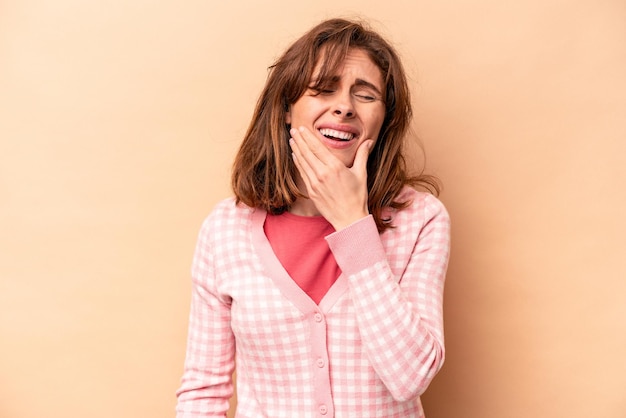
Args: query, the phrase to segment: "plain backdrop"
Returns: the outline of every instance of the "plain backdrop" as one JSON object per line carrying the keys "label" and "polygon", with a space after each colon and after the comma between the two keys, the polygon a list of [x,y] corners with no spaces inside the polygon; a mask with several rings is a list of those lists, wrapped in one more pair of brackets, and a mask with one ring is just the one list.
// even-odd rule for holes
{"label": "plain backdrop", "polygon": [[395,44],[402,56],[411,82],[416,117],[412,137],[425,148],[427,172],[437,175],[445,185],[441,197],[453,218],[453,246],[446,290],[446,364],[423,398],[428,418],[515,418],[520,417],[619,418],[626,416],[626,69],[626,3],[622,0],[529,0],[355,1],[163,1],[5,0],[0,2],[0,418],[172,418],[183,363],[190,292],[189,266],[200,223],[218,200],[229,196],[230,165],[273,60],[304,31],[326,17],[364,17]]}

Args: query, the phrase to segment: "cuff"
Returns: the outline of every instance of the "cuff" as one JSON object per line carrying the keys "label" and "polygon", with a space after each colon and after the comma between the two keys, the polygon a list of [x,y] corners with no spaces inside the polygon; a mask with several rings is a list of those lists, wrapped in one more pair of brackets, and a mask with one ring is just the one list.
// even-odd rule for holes
{"label": "cuff", "polygon": [[344,274],[349,276],[359,272],[387,258],[374,219],[372,215],[368,215],[345,228],[339,231],[333,233],[325,237],[338,265]]}

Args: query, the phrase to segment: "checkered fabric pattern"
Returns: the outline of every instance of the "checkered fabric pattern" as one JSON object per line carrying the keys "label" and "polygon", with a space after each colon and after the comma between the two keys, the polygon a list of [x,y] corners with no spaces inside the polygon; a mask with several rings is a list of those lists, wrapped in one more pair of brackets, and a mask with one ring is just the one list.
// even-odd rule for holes
{"label": "checkered fabric pattern", "polygon": [[192,269],[193,288],[186,362],[181,386],[178,391],[177,418],[225,417],[233,390],[231,376],[236,364],[238,395],[237,418],[375,417],[396,418],[425,417],[419,398],[442,365],[444,358],[443,318],[443,288],[449,253],[450,221],[444,206],[432,195],[406,188],[399,199],[413,201],[407,209],[388,212],[396,226],[379,235],[371,215],[325,238],[343,273],[317,305],[300,289],[281,266],[263,232],[264,211],[235,205],[233,199],[222,201],[205,221],[200,232]]}

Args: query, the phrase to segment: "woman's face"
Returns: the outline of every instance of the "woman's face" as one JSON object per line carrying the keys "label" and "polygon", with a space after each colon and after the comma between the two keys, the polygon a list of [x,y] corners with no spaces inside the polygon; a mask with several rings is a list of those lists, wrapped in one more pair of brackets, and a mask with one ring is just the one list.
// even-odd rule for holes
{"label": "woman's face", "polygon": [[[305,127],[315,134],[330,151],[348,167],[352,166],[358,147],[366,140],[371,139],[376,141],[385,117],[385,106],[383,100],[385,93],[381,70],[362,49],[350,49],[341,69],[326,89],[319,92],[310,88],[292,105],[286,115],[286,123],[295,128]],[[309,86],[314,86],[319,69],[318,63]]]}

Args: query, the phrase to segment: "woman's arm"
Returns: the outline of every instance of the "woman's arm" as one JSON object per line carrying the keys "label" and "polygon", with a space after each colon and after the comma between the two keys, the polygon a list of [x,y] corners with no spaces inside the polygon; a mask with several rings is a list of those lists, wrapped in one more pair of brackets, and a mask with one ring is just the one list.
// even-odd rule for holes
{"label": "woman's arm", "polygon": [[229,400],[233,393],[232,374],[234,367],[234,338],[230,325],[230,301],[220,297],[216,289],[213,258],[210,240],[210,216],[204,223],[200,232],[192,267],[192,295],[186,357],[181,387],[177,391],[178,403],[176,409],[178,418],[225,417],[229,406]]}
{"label": "woman's arm", "polygon": [[[347,275],[361,338],[371,364],[394,398],[401,401],[411,399],[422,394],[441,367],[444,359],[443,318],[443,291],[449,253],[450,224],[448,215],[443,206],[437,199],[429,195],[422,195],[419,200],[396,217],[397,221],[409,224],[398,225],[390,234],[403,234],[395,240],[410,238],[415,245],[411,248],[404,245],[391,247],[400,253],[386,253],[372,216],[365,218],[326,238],[343,273]],[[403,268],[398,277],[392,270],[391,265]]]}
{"label": "woman's arm", "polygon": [[[364,141],[356,152],[353,167],[345,167],[308,129],[291,130],[294,159],[299,172],[304,181],[309,197],[319,211],[338,231],[326,238],[342,272],[348,277],[350,292],[355,307],[360,335],[370,361],[379,376],[394,397],[399,400],[407,400],[422,394],[443,363],[444,357],[443,324],[443,288],[449,253],[449,217],[441,202],[431,195],[414,193],[415,200],[411,206],[396,213],[394,221],[396,228],[386,234],[396,234],[395,241],[409,239],[410,245],[395,248],[403,253],[386,253],[372,215],[367,215],[367,182],[366,163],[371,141]],[[402,270],[398,273],[396,265],[403,258]]]}

